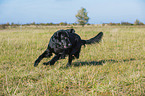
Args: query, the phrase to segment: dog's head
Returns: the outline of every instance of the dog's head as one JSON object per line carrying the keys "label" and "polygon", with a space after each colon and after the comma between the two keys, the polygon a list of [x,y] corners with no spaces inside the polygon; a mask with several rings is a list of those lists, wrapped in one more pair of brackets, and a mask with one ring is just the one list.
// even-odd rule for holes
{"label": "dog's head", "polygon": [[55,34],[54,32],[53,38],[56,39],[52,41],[57,45],[57,47],[62,48],[70,48],[72,45],[69,39],[69,35],[67,31],[63,30],[61,30],[57,31]]}

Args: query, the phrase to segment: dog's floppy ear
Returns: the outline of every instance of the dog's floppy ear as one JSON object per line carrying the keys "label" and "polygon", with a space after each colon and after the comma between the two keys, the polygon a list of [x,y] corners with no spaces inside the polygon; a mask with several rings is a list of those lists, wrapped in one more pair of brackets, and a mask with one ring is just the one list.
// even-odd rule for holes
{"label": "dog's floppy ear", "polygon": [[52,40],[56,42],[60,42],[61,38],[61,31],[58,31],[54,33],[53,38]]}
{"label": "dog's floppy ear", "polygon": [[58,32],[55,32],[53,36],[56,40],[58,37]]}
{"label": "dog's floppy ear", "polygon": [[73,29],[67,29],[66,31],[71,33],[75,33],[75,30]]}
{"label": "dog's floppy ear", "polygon": [[57,37],[59,41],[61,40],[61,36],[62,32],[60,30],[58,33],[58,37]]}
{"label": "dog's floppy ear", "polygon": [[53,37],[56,39],[60,40],[61,36],[60,38],[61,34],[61,31],[58,31],[54,33]]}
{"label": "dog's floppy ear", "polygon": [[53,36],[57,38],[60,36],[63,31],[64,30],[60,30],[56,32],[55,32]]}

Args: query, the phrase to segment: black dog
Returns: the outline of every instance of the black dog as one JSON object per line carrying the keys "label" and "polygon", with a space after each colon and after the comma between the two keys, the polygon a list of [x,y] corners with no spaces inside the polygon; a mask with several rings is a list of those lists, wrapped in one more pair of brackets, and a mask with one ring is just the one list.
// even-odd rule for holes
{"label": "black dog", "polygon": [[96,41],[98,44],[101,39],[103,35],[103,32],[100,32],[99,34],[92,38],[88,40],[82,40],[79,35],[76,34],[74,29],[69,29],[67,30],[60,30],[54,33],[54,35],[52,36],[48,45],[48,48],[44,51],[45,52],[41,54],[35,62],[34,64],[35,68],[41,60],[46,57],[51,57],[53,52],[54,54],[55,52],[55,56],[48,62],[42,64],[47,65],[54,65],[54,64],[57,60],[62,59],[66,57],[66,55],[69,55],[69,59],[68,60],[67,66],[70,66],[73,59],[75,58],[79,58],[79,55],[81,48],[82,45],[95,43]]}

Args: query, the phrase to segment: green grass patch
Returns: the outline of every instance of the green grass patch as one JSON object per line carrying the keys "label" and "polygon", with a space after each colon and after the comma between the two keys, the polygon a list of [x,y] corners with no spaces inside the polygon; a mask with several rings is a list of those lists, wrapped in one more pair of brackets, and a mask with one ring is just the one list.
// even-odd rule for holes
{"label": "green grass patch", "polygon": [[56,30],[63,29],[64,28],[56,27],[31,28],[27,27],[17,28],[12,28],[0,30],[0,86],[0,95],[35,95],[56,96],[60,95],[67,96],[73,95],[71,96],[98,95],[103,96],[122,95],[141,96],[145,95],[145,33],[145,27],[114,26],[100,27],[90,26],[92,27],[78,27],[74,28],[79,35],[80,35],[82,39],[88,39],[94,36],[100,32],[100,31],[104,32],[103,41],[99,44],[86,45],[86,47],[82,47],[80,58],[73,61],[71,67],[67,68],[65,67],[67,63],[67,58],[62,60],[57,61],[54,66],[44,66],[42,63],[51,59],[43,59],[38,66],[34,68],[33,64],[35,60],[47,47],[50,38]]}

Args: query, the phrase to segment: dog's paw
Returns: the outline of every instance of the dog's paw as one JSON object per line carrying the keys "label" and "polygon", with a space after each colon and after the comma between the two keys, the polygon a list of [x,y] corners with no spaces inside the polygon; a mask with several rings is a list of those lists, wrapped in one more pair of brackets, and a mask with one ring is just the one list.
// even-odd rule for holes
{"label": "dog's paw", "polygon": [[34,67],[37,67],[39,63],[39,61],[37,59],[34,64]]}

